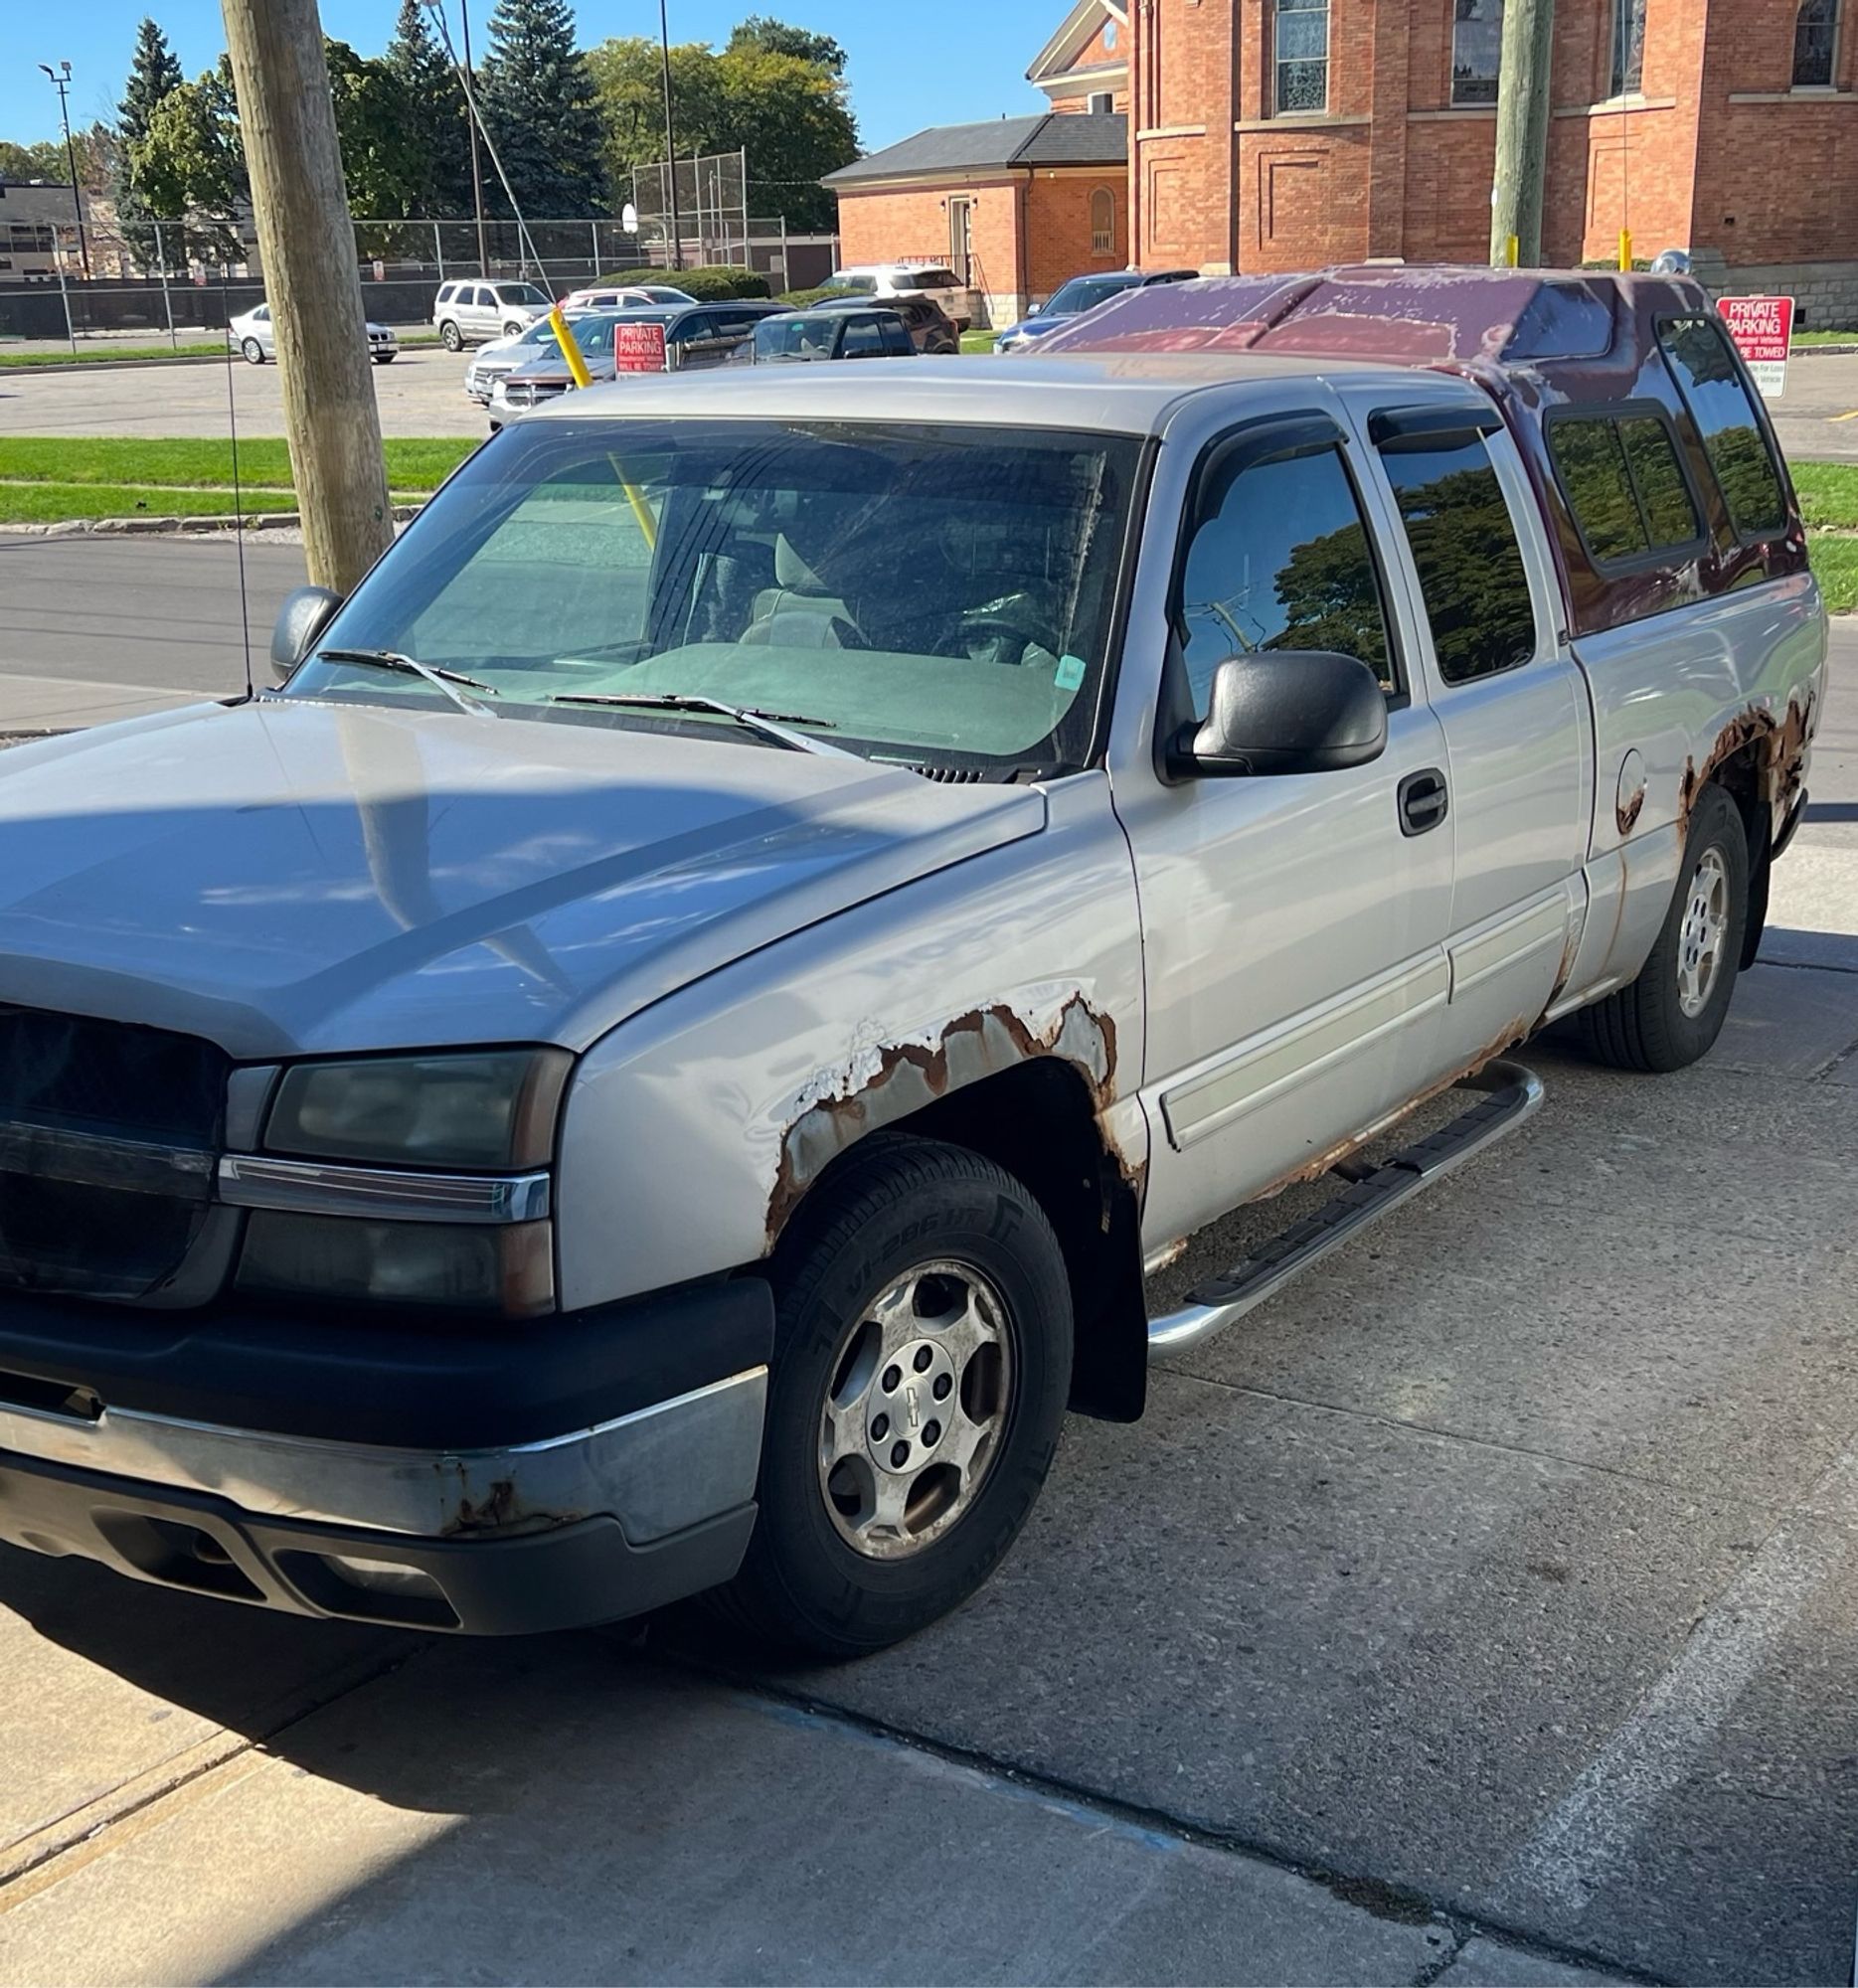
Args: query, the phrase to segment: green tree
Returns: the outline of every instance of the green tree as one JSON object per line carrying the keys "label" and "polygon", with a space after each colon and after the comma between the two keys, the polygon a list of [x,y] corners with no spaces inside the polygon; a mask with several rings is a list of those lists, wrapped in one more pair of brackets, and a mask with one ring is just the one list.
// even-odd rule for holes
{"label": "green tree", "polygon": [[790,228],[803,232],[820,231],[833,226],[835,202],[819,183],[823,176],[858,157],[858,140],[843,82],[825,66],[750,44],[727,51],[718,61],[724,95],[723,149],[744,148],[748,162],[748,208],[756,216],[782,215]]}
{"label": "green tree", "polygon": [[132,183],[150,218],[181,223],[186,251],[213,257],[237,257],[243,246],[236,211],[250,194],[230,76],[223,69],[169,89],[148,115],[143,137],[126,145]]}
{"label": "green tree", "polygon": [[70,169],[63,140],[44,140],[27,146],[0,139],[0,180],[18,183],[39,180],[69,182]]}
{"label": "green tree", "polygon": [[149,222],[163,218],[152,210],[136,178],[135,148],[146,140],[151,117],[167,95],[184,83],[183,72],[158,25],[146,17],[139,24],[130,71],[118,108],[116,169],[112,184],[119,226],[135,259],[145,267],[154,262],[156,235]]}
{"label": "green tree", "polygon": [[456,217],[470,212],[471,184],[466,107],[454,69],[432,37],[421,0],[403,0],[395,32],[382,59],[399,86],[412,185],[411,204],[401,211],[431,217]]}
{"label": "green tree", "polygon": [[603,212],[607,179],[602,160],[602,133],[592,77],[576,44],[574,16],[566,0],[498,0],[489,22],[490,47],[479,88],[480,102],[514,195],[527,218],[575,218]]}
{"label": "green tree", "polygon": [[[422,151],[410,119],[399,76],[386,61],[361,58],[347,43],[325,39],[325,54],[350,214],[375,221],[416,212],[421,199]],[[364,245],[369,250],[384,245],[378,241]]]}
{"label": "green tree", "polygon": [[848,60],[842,45],[832,37],[796,27],[769,16],[752,15],[734,28],[724,54],[752,51],[790,56],[824,70],[836,79],[843,80]]}

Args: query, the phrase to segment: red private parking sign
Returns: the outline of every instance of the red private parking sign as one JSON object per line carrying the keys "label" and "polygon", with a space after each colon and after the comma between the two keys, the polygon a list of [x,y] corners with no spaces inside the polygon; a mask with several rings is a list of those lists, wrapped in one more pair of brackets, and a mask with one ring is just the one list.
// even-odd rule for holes
{"label": "red private parking sign", "polygon": [[1721,299],[1718,308],[1730,335],[1740,349],[1765,400],[1776,400],[1784,394],[1785,371],[1790,351],[1794,314],[1794,299],[1783,296],[1753,296]]}
{"label": "red private parking sign", "polygon": [[651,322],[621,323],[613,325],[613,356],[616,373],[665,371],[666,353],[666,332],[663,323]]}

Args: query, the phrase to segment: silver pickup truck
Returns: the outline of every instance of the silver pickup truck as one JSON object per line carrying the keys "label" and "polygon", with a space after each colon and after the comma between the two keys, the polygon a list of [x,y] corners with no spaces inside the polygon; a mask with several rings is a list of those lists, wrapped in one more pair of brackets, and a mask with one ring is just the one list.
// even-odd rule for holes
{"label": "silver pickup truck", "polygon": [[[304,1613],[488,1633],[614,1619],[705,1589],[759,1635],[841,1656],[898,1639],[961,1601],[1008,1551],[1048,1473],[1065,1410],[1137,1417],[1151,1355],[1214,1330],[1527,1117],[1541,1085],[1505,1053],[1565,1016],[1605,1064],[1666,1072],[1708,1052],[1762,930],[1770,870],[1797,823],[1823,691],[1825,625],[1792,493],[1760,402],[1701,290],[1654,278],[1368,269],[1137,290],[1011,361],[746,371],[574,394],[510,427],[458,472],[352,596],[294,595],[275,638],[280,689],[7,751],[0,775],[0,1541],[97,1560],[141,1579]],[[1157,1316],[1144,1278],[1234,1206],[1329,1175],[1335,1199]],[[1457,1085],[1463,1114],[1403,1147],[1388,1128]]]}

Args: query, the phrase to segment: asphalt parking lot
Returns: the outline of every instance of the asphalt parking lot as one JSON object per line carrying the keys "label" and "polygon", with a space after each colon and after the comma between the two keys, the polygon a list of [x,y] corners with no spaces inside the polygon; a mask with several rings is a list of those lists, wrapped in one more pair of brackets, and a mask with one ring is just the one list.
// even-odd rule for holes
{"label": "asphalt parking lot", "polygon": [[[636,1630],[478,1646],[270,1617],[0,1548],[0,1982],[553,1980],[1181,1980],[1564,1984],[1595,1975],[1724,1983],[1849,1981],[1858,1868],[1858,625],[1841,623],[1808,823],[1776,878],[1773,929],[1713,1057],[1674,1079],[1602,1073],[1559,1042],[1531,1046],[1549,1100],[1527,1129],[1220,1339],[1159,1371],[1143,1424],[1071,1423],[1045,1500],[1000,1575],[953,1619],[863,1666],[771,1671],[686,1613]],[[142,695],[199,693],[201,674],[243,667],[232,549],[65,542],[0,555],[0,689],[37,671],[80,696],[92,625]],[[295,577],[287,548],[255,547],[253,621]],[[1200,1253],[1220,1265],[1291,1208],[1237,1217]],[[13,627],[26,596],[68,631]]]}

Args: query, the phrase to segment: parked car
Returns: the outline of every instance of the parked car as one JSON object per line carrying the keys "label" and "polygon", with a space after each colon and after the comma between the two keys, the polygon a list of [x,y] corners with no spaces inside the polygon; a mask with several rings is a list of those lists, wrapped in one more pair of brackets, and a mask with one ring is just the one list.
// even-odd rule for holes
{"label": "parked car", "polygon": [[[929,295],[900,294],[884,298],[884,308],[894,312],[905,322],[917,351],[927,354],[957,354],[960,350],[960,336],[952,321],[938,303]],[[807,308],[814,310],[858,310],[871,308],[873,299],[857,294],[823,298]]]}
{"label": "parked car", "polygon": [[[763,318],[788,314],[786,305],[748,300],[674,308],[611,313],[609,336],[591,346],[583,339],[583,356],[595,384],[643,374],[705,369],[752,360],[755,329]],[[566,358],[558,352],[539,354],[497,382],[488,407],[492,433],[510,420],[570,390],[576,384]]]}
{"label": "parked car", "polygon": [[1147,272],[1132,269],[1076,276],[1060,286],[1045,305],[1035,308],[1026,319],[1003,330],[996,342],[996,351],[1007,352],[1028,346],[1064,324],[1128,289],[1193,280],[1199,275],[1196,270],[1182,269]]}
{"label": "parked car", "polygon": [[[498,381],[528,361],[557,351],[557,340],[550,317],[540,318],[520,332],[494,340],[478,348],[467,362],[464,374],[464,393],[481,405],[488,405]],[[590,313],[578,308],[572,310],[565,303],[562,309],[570,324],[578,327]]]}
{"label": "parked car", "polygon": [[608,284],[575,290],[561,300],[563,309],[620,309],[696,303],[698,299],[673,286],[652,284],[615,286]]}
{"label": "parked car", "polygon": [[847,266],[830,276],[823,288],[852,296],[887,300],[908,295],[926,295],[937,303],[959,332],[967,331],[974,315],[971,292],[949,267],[939,263],[906,261]]}
{"label": "parked car", "polygon": [[[1800,822],[1825,687],[1826,618],[1768,414],[1701,286],[1640,275],[1369,269],[1133,292],[1012,362],[715,373],[556,401],[464,462],[347,599],[310,587],[285,601],[271,647],[283,689],[9,748],[0,775],[0,1540],[197,1595],[427,1630],[510,1633],[614,1619],[720,1584],[738,1629],[841,1658],[889,1644],[956,1605],[999,1564],[1040,1493],[1066,1412],[1138,1417],[1149,1358],[1202,1341],[1527,1119],[1543,1086],[1507,1054],[1547,1022],[1576,1017],[1601,1064],[1675,1071],[1709,1050],[1763,930],[1769,873]],[[1143,1278],[1235,1206],[1327,1175],[1337,1198],[1169,1309],[1150,1311]],[[1457,1081],[1466,1115],[1369,1164],[1355,1156]]]}
{"label": "parked car", "polygon": [[[268,303],[261,303],[250,311],[231,317],[228,327],[228,343],[252,364],[258,365],[274,357],[274,331]],[[397,335],[392,328],[369,320],[364,326],[371,358],[377,366],[391,363],[400,355]]]}
{"label": "parked car", "polygon": [[470,343],[478,343],[518,333],[553,309],[553,298],[535,284],[522,280],[448,280],[440,285],[434,299],[432,322],[446,348],[455,352]]}
{"label": "parked car", "polygon": [[917,349],[901,316],[890,309],[799,310],[762,319],[753,330],[753,357],[756,364],[772,364],[916,356]]}

